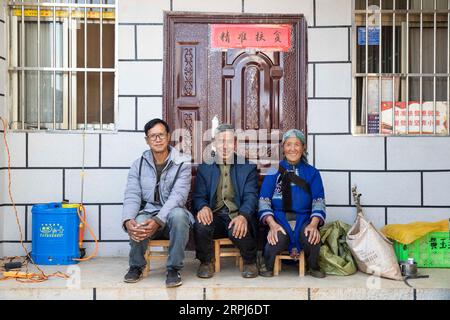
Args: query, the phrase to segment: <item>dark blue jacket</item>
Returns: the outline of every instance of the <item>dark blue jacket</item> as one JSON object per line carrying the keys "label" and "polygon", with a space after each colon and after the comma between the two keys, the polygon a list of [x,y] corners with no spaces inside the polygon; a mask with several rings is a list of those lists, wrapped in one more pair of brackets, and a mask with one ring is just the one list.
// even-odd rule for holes
{"label": "dark blue jacket", "polygon": [[[235,157],[235,164],[232,163],[230,173],[235,195],[235,201],[239,211],[239,214],[244,215],[249,222],[256,217],[256,213],[258,201],[258,181],[256,165],[250,163],[246,160]],[[219,167],[214,160],[209,163],[204,163],[199,166],[197,171],[194,191],[192,195],[192,206],[194,215],[206,205],[213,210],[216,204],[216,192],[220,177],[220,171]]]}

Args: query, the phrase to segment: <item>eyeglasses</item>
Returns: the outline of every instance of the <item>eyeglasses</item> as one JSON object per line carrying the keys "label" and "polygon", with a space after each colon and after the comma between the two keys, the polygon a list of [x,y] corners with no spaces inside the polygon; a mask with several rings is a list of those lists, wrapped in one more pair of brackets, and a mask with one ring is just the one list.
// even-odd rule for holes
{"label": "eyeglasses", "polygon": [[153,134],[146,136],[150,141],[156,141],[158,137],[159,139],[160,140],[165,140],[167,136],[167,134],[163,133],[159,133],[161,134]]}

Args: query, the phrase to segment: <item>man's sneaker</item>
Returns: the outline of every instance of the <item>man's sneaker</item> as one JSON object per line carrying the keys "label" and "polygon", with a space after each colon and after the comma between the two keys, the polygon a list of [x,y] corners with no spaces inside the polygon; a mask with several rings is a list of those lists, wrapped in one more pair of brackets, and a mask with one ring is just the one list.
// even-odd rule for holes
{"label": "man's sneaker", "polygon": [[180,273],[178,271],[170,269],[169,271],[168,269],[166,280],[166,287],[170,288],[171,287],[176,287],[181,285],[182,284],[181,277]]}
{"label": "man's sneaker", "polygon": [[214,266],[212,262],[203,263],[203,261],[199,266],[197,273],[197,276],[200,278],[210,278],[213,276],[214,272]]}
{"label": "man's sneaker", "polygon": [[256,263],[244,263],[242,274],[242,277],[247,278],[254,278],[258,276],[258,269]]}
{"label": "man's sneaker", "polygon": [[131,266],[128,271],[126,275],[124,277],[124,282],[129,283],[135,283],[139,281],[143,278],[143,271],[142,273],[143,268],[141,267]]}
{"label": "man's sneaker", "polygon": [[326,275],[323,271],[319,270],[316,270],[310,269],[308,273],[310,275],[313,277],[318,278],[325,278],[326,276]]}

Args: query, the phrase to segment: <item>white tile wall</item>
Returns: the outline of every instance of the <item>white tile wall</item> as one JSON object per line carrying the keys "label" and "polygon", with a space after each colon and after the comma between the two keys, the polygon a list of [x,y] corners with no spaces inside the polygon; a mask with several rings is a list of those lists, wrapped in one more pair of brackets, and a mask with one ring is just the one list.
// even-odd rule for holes
{"label": "white tile wall", "polygon": [[424,205],[432,206],[435,205],[450,206],[450,172],[423,172],[423,185],[424,201]]}
{"label": "white tile wall", "polygon": [[333,61],[347,61],[349,48],[348,43],[348,28],[313,28],[308,30],[308,62]]}
{"label": "white tile wall", "polygon": [[137,26],[137,59],[162,59],[163,55],[163,26],[153,26],[143,25],[141,26]]}
{"label": "white tile wall", "polygon": [[[129,242],[99,242],[99,248],[97,256],[100,257],[123,257],[129,255],[130,247]],[[91,243],[85,243],[84,247],[86,248],[86,254],[91,254],[94,250],[95,245],[92,241]],[[126,266],[123,271],[125,275],[128,267]]]}
{"label": "white tile wall", "polygon": [[[11,171],[12,186],[11,186],[13,197],[15,203],[30,203],[28,204],[53,202],[62,200],[62,170],[56,169],[35,169],[31,170],[27,169],[15,169]],[[11,203],[8,196],[8,182],[6,169],[0,172],[0,180],[2,193],[0,193],[0,203]]]}
{"label": "white tile wall", "polygon": [[314,91],[314,79],[313,64],[308,64],[308,82],[307,86],[308,98],[313,97]]}
{"label": "white tile wall", "polygon": [[137,0],[118,0],[119,8],[119,23],[163,23],[163,10],[170,10],[170,1],[166,0],[153,0],[149,1]]}
{"label": "white tile wall", "polygon": [[313,165],[314,163],[314,144],[313,137],[312,135],[308,135],[307,145],[308,159],[309,164]]}
{"label": "white tile wall", "polygon": [[[335,26],[349,26],[351,22],[351,0],[244,0],[244,12],[263,13],[304,13],[310,27],[314,25],[314,2],[316,7],[316,26],[333,26],[333,28],[309,28],[309,62],[318,62],[313,73],[313,64],[308,64],[308,97],[313,97],[314,84],[317,99],[309,99],[308,123],[309,131],[309,160],[312,165],[314,150],[317,169],[343,170],[344,172],[320,172],[324,181],[327,204],[345,207],[328,207],[328,222],[337,219],[352,224],[357,210],[349,205],[348,170],[384,170],[384,138],[356,137],[332,134],[348,132],[348,100],[335,98],[351,98],[351,63],[322,63],[347,61],[348,57],[348,28]],[[420,172],[351,172],[351,180],[362,194],[361,204],[379,206],[364,209],[365,214],[379,228],[384,225],[384,206],[406,206],[406,208],[388,208],[388,223],[406,223],[414,220],[435,221],[450,216],[449,208],[407,208],[421,204]],[[163,10],[170,10],[170,0],[119,0],[119,59],[161,59],[163,54],[162,25],[144,25],[163,23]],[[73,201],[80,201],[80,170],[69,167],[80,166],[80,135],[36,134],[29,134],[29,166],[56,166],[66,168],[65,185],[65,197]],[[387,170],[450,170],[450,138],[409,138],[387,138]],[[14,169],[13,174],[13,191],[16,202],[29,204],[62,200],[62,169],[38,169],[22,170]],[[119,62],[119,95],[160,95],[162,82],[162,62]],[[92,169],[85,172],[84,203],[122,203],[128,169]],[[101,166],[128,167],[147,148],[140,132],[102,135]],[[127,256],[129,251],[128,237],[120,227],[122,205],[103,205],[101,213],[101,235],[103,240],[124,240],[124,242],[101,242],[99,256]],[[155,117],[162,118],[162,99],[158,97],[119,97],[119,130],[135,130],[135,98],[137,102],[138,130],[142,130],[146,122]],[[450,172],[423,172],[423,199],[426,206],[450,206]],[[217,1],[205,0],[173,0],[173,9],[181,11],[242,12],[242,0]],[[13,166],[25,166],[25,134],[15,133],[8,136],[13,158]],[[0,207],[0,240],[15,239],[12,216],[4,214],[8,207]],[[97,166],[99,158],[98,135],[88,135],[87,165]],[[0,203],[8,203],[6,170],[0,170]],[[22,252],[20,244],[0,244],[0,255],[16,255]],[[88,206],[88,218],[98,234],[98,206]],[[2,87],[6,76],[6,61],[0,61],[0,93],[6,92]],[[5,97],[0,97],[0,115],[7,115]],[[0,166],[4,165],[4,151],[0,141]],[[135,42],[134,26],[122,23],[137,23],[137,46]],[[315,146],[311,134],[331,132],[331,135],[317,135]],[[94,243],[86,243],[88,253],[93,251]],[[0,20],[5,18],[0,4]],[[31,227],[31,206],[29,212],[29,231]],[[5,47],[0,44],[0,57]],[[4,27],[0,22],[0,35]]]}
{"label": "white tile wall", "polygon": [[6,0],[1,0],[0,3],[0,18],[1,20],[5,20],[6,16]]}
{"label": "white tile wall", "polygon": [[284,0],[272,1],[250,0],[245,0],[244,7],[244,11],[250,13],[285,13],[304,14],[309,26],[312,26],[314,23],[314,17],[313,0]]}
{"label": "white tile wall", "polygon": [[134,160],[140,157],[142,154],[148,147],[146,143],[142,132],[121,132],[117,134],[105,135],[102,136],[102,166],[107,167],[130,167]]}
{"label": "white tile wall", "polygon": [[361,201],[361,205],[379,205],[383,206],[396,205],[420,205],[421,199],[421,195],[420,174],[414,172],[403,173],[393,172],[389,173],[363,172],[353,172],[351,175],[351,184],[357,186],[358,192],[362,194]]}
{"label": "white tile wall", "polygon": [[110,206],[106,205],[101,207],[101,212],[102,226],[101,233],[102,241],[113,240],[128,240],[129,238],[128,234],[122,229],[122,206],[118,205]]}
{"label": "white tile wall", "polygon": [[183,0],[173,0],[173,10],[178,11],[199,11],[222,12],[242,12],[242,0],[213,1],[207,0],[191,0],[187,1]]}
{"label": "white tile wall", "polygon": [[436,170],[441,169],[450,170],[450,137],[417,137],[413,138],[409,137],[387,137],[387,166],[389,170]]}
{"label": "white tile wall", "polygon": [[[85,171],[84,194],[84,203],[120,203],[122,202],[127,179],[128,169],[89,169]],[[68,169],[66,172],[65,186],[66,194],[66,198],[72,202],[81,202],[81,183],[80,170],[76,169]]]}
{"label": "white tile wall", "polygon": [[349,204],[348,172],[320,172],[324,184],[326,204],[340,205],[344,205]]}
{"label": "white tile wall", "polygon": [[[11,241],[20,241],[20,235],[19,228],[17,224],[15,212],[12,206],[6,207],[0,207],[1,222],[0,229],[2,229],[2,240]],[[26,235],[25,220],[25,206],[16,206],[18,216],[22,231],[23,240],[25,240]]]}
{"label": "white tile wall", "polygon": [[420,221],[430,222],[434,222],[450,218],[450,208],[388,208],[388,224],[403,224],[415,222]]}
{"label": "white tile wall", "polygon": [[[81,167],[83,163],[83,134],[70,134],[44,133],[29,133],[28,144],[29,167]],[[99,166],[99,136],[96,134],[85,134],[85,166]]]}
{"label": "white tile wall", "polygon": [[[26,137],[25,133],[9,132],[7,135],[7,140],[10,153],[11,163],[11,167],[25,167],[26,163]],[[2,166],[7,167],[8,160],[7,158],[7,154],[3,140],[3,135],[1,136],[0,151],[1,157],[0,163]]]}
{"label": "white tile wall", "polygon": [[7,53],[6,50],[7,45],[6,44],[6,24],[1,22],[0,23],[0,57],[6,58]]}
{"label": "white tile wall", "polygon": [[345,100],[324,100],[310,99],[308,102],[308,133],[349,133],[349,102]]}
{"label": "white tile wall", "polygon": [[135,98],[133,97],[123,97],[119,98],[119,105],[118,110],[119,114],[118,119],[118,129],[121,130],[134,130],[135,128]]}
{"label": "white tile wall", "polygon": [[119,25],[119,45],[120,43],[118,50],[119,59],[134,59],[135,57],[135,27],[131,25]]}
{"label": "white tile wall", "polygon": [[5,60],[0,59],[0,93],[6,94],[6,89],[7,71],[7,64]]}
{"label": "white tile wall", "polygon": [[341,98],[339,97],[347,98],[351,97],[351,63],[333,63],[329,64],[325,63],[323,64],[317,64],[316,67],[315,79],[316,89],[316,97],[334,97]]}
{"label": "white tile wall", "polygon": [[119,68],[118,72],[119,76],[119,95],[160,95],[162,92],[162,62],[119,62]]}
{"label": "white tile wall", "polygon": [[319,26],[330,25],[334,26],[341,25],[351,25],[352,0],[316,0],[316,24]]}
{"label": "white tile wall", "polygon": [[9,118],[8,114],[8,110],[6,104],[6,98],[4,96],[0,96],[0,116],[3,118],[7,119]]}
{"label": "white tile wall", "polygon": [[383,138],[377,137],[354,137],[350,135],[330,136],[324,135],[322,136],[316,136],[316,143],[315,147],[316,159],[316,166],[320,169],[367,170],[384,170],[384,145]]}
{"label": "white tile wall", "polygon": [[142,98],[138,98],[138,130],[143,130],[146,123],[150,120],[156,118],[162,118],[162,98],[156,97],[144,97]]}
{"label": "white tile wall", "polygon": [[[356,207],[327,207],[327,216],[326,223],[331,222],[337,220],[344,222],[352,226],[354,224],[356,217]],[[374,226],[378,229],[385,225],[385,209],[376,207],[363,208],[363,212],[366,218],[373,223]]]}
{"label": "white tile wall", "polygon": [[[25,253],[20,243],[4,243],[2,244],[1,245],[3,250],[2,251],[3,255],[1,256],[25,256]],[[24,245],[27,249],[29,253],[31,250],[31,243],[24,243]]]}

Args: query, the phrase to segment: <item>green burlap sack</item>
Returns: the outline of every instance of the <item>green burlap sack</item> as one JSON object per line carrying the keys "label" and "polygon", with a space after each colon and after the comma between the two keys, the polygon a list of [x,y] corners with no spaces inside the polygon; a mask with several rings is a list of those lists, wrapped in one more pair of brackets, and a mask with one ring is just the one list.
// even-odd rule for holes
{"label": "green burlap sack", "polygon": [[319,264],[321,268],[326,274],[335,275],[340,275],[344,276],[353,274],[357,271],[357,267],[350,250],[346,242],[346,235],[351,226],[341,221],[335,221],[325,225],[320,229],[320,233],[322,241],[319,258]]}

